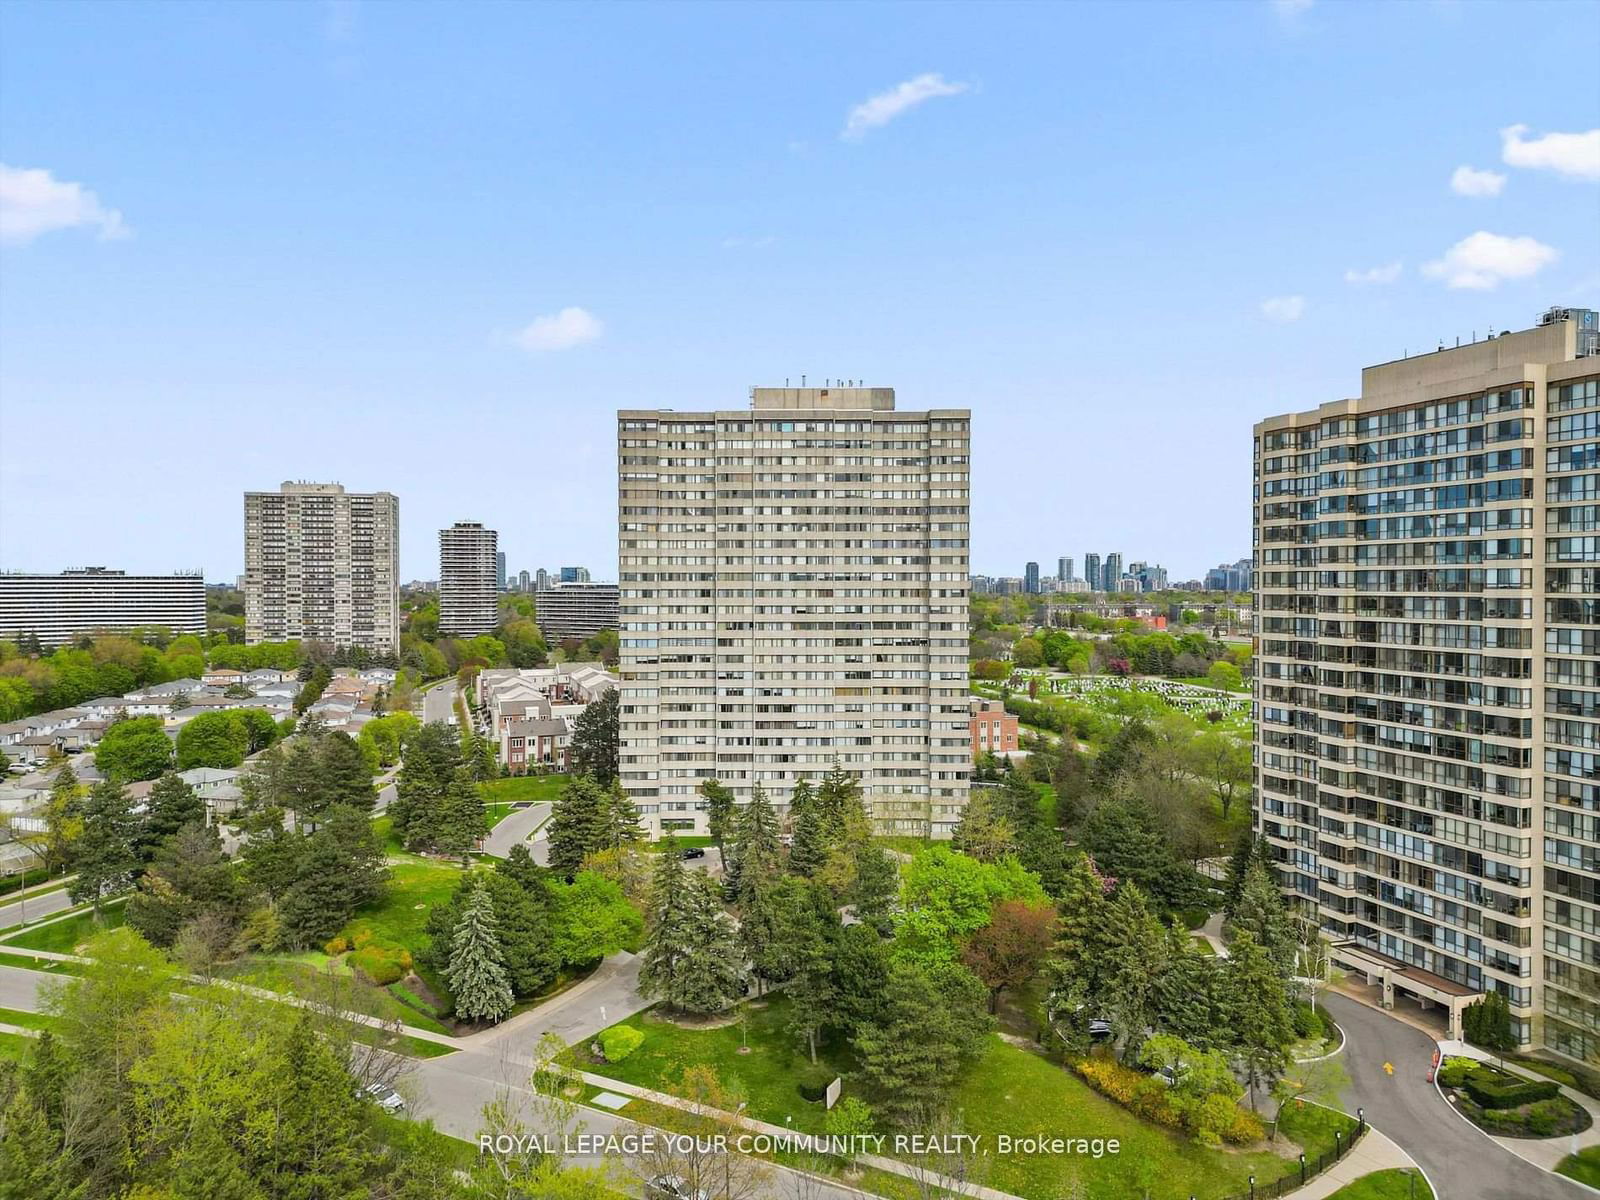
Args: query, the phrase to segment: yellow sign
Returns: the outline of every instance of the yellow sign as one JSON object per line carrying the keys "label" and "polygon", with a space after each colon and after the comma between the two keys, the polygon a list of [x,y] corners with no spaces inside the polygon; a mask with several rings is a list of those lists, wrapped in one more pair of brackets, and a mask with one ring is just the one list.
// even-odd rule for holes
{"label": "yellow sign", "polygon": [[1390,1062],[1386,1061],[1383,1066],[1385,1073],[1392,1076],[1394,1072],[1394,1065]]}

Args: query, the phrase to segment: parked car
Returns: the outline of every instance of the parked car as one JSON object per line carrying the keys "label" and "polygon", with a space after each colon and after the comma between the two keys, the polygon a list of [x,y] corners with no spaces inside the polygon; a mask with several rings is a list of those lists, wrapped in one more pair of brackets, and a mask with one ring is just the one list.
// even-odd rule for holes
{"label": "parked car", "polygon": [[680,1176],[663,1174],[652,1177],[647,1183],[645,1189],[646,1200],[710,1200],[709,1193],[702,1189],[694,1189]]}
{"label": "parked car", "polygon": [[364,1091],[380,1108],[389,1113],[397,1113],[405,1107],[404,1099],[391,1087],[385,1084],[375,1082],[367,1086]]}
{"label": "parked car", "polygon": [[1089,1022],[1088,1031],[1090,1039],[1094,1041],[1102,1041],[1112,1036],[1112,1028],[1109,1022],[1103,1019],[1094,1019]]}
{"label": "parked car", "polygon": [[704,848],[692,847],[681,851],[681,859],[688,860],[701,859],[707,857]]}

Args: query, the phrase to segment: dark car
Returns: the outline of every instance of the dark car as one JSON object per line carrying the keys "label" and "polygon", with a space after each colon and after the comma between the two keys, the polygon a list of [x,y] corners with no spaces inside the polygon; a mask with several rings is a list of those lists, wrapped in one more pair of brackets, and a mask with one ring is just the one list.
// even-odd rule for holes
{"label": "dark car", "polygon": [[681,858],[685,860],[691,860],[705,858],[706,854],[705,850],[701,848],[689,848],[681,851]]}
{"label": "dark car", "polygon": [[646,1183],[645,1194],[648,1200],[710,1200],[707,1191],[692,1188],[680,1175],[661,1174],[652,1178]]}

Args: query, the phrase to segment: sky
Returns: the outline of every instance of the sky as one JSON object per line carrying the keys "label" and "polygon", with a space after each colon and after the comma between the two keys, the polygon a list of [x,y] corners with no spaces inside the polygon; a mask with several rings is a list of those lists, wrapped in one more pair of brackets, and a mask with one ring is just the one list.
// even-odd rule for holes
{"label": "sky", "polygon": [[305,478],[400,496],[403,579],[437,577],[437,529],[463,519],[497,528],[511,571],[574,563],[615,579],[615,410],[621,407],[740,408],[751,385],[847,378],[896,388],[899,407],[973,410],[972,570],[1001,575],[1091,551],[1162,563],[1177,580],[1249,553],[1251,423],[1356,393],[1362,366],[1529,324],[1549,305],[1600,306],[1600,4],[1520,3],[913,4],[8,3],[0,16],[0,569],[53,570],[95,564],[146,572],[198,568],[220,583],[242,571],[242,493]]}

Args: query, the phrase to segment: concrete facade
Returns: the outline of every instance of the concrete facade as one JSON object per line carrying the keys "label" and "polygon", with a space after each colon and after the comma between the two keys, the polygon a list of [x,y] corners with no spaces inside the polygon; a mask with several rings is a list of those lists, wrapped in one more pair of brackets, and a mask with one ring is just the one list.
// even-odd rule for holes
{"label": "concrete facade", "polygon": [[439,530],[439,632],[452,636],[469,638],[488,633],[498,624],[498,595],[503,567],[503,556],[497,552],[497,533],[476,522],[456,522],[451,528]]}
{"label": "concrete facade", "polygon": [[858,778],[869,810],[884,831],[948,836],[965,804],[971,767],[967,699],[968,466],[970,414],[967,410],[895,411],[892,388],[752,388],[750,409],[689,412],[638,410],[618,414],[621,623],[621,779],[650,827],[705,832],[699,785],[715,777],[746,802],[759,784],[782,813],[797,782],[823,776],[836,762]]}
{"label": "concrete facade", "polygon": [[134,575],[99,567],[65,571],[59,574],[0,573],[0,638],[11,640],[35,635],[46,650],[70,642],[82,635],[147,627],[164,627],[176,635],[206,635],[206,588],[202,574]]}
{"label": "concrete facade", "polygon": [[1408,992],[1407,974],[1425,973],[1473,995],[1492,989],[1506,994],[1522,1041],[1590,1062],[1600,1060],[1600,437],[1600,357],[1578,357],[1580,321],[1562,318],[1526,331],[1365,369],[1360,396],[1265,420],[1255,427],[1254,531],[1256,634],[1255,739],[1258,828],[1272,848],[1284,885],[1302,908],[1317,913],[1338,957]]}

